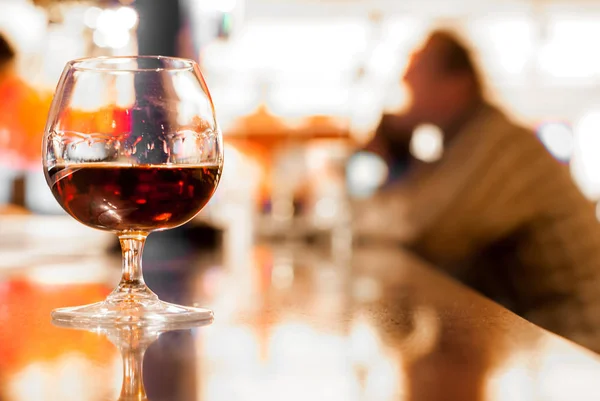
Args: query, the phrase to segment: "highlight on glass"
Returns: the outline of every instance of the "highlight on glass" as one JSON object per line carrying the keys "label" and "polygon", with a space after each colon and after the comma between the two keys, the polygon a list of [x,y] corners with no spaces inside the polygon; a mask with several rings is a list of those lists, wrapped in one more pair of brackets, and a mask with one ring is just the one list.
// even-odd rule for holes
{"label": "highlight on glass", "polygon": [[219,182],[223,164],[223,145],[210,94],[197,64],[190,60],[158,56],[139,56],[135,57],[104,57],[75,60],[67,63],[57,87],[46,125],[43,142],[43,166],[47,182],[56,199],[66,212],[81,223],[93,228],[113,232],[119,237],[123,253],[122,278],[117,288],[101,303],[53,310],[54,320],[124,323],[166,323],[211,320],[213,315],[210,310],[171,304],[161,301],[145,284],[142,273],[142,252],[146,238],[151,232],[175,228],[193,219],[210,200]]}

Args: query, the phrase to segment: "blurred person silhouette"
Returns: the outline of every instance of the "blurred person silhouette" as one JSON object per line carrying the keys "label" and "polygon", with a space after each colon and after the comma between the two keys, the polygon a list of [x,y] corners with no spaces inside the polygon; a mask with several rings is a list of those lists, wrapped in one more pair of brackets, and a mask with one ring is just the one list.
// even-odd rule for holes
{"label": "blurred person silhouette", "polygon": [[43,131],[51,99],[51,94],[40,92],[19,75],[16,66],[18,54],[8,38],[0,33],[0,131],[4,132],[0,139],[1,150],[9,149],[12,154],[12,161],[13,167],[20,168],[38,168],[41,157],[41,145]]}
{"label": "blurred person silhouette", "polygon": [[[23,171],[39,169],[42,136],[51,99],[51,93],[42,93],[28,83],[19,74],[17,68],[18,49],[12,43],[9,37],[4,35],[0,31],[0,164],[1,174],[0,203],[4,203],[8,200],[19,206],[24,206],[25,202]],[[12,181],[13,185],[12,190],[6,188]]]}
{"label": "blurred person silhouette", "polygon": [[7,160],[10,153],[10,139],[6,128],[8,121],[6,110],[6,103],[10,101],[8,94],[10,86],[11,78],[14,74],[15,68],[15,59],[16,55],[14,50],[5,37],[0,32],[0,215],[5,214],[11,214],[17,211],[23,211],[9,204],[13,195],[13,186],[14,172],[6,170],[8,166]]}
{"label": "blurred person silhouette", "polygon": [[[536,324],[600,352],[600,229],[593,204],[587,200],[576,186],[567,167],[555,160],[532,132],[514,122],[486,100],[481,79],[469,50],[453,32],[440,30],[433,32],[413,56],[403,78],[412,96],[412,103],[402,115],[384,115],[373,139],[365,148],[381,155],[392,168],[397,165],[403,166],[403,176],[383,188],[370,199],[356,204],[354,220],[355,239],[389,241],[403,244],[431,263]],[[443,133],[444,150],[441,159],[426,164],[411,157],[409,145],[414,128],[425,123],[437,125]]]}
{"label": "blurred person silhouette", "polygon": [[15,67],[14,65],[16,56],[15,51],[6,38],[0,33],[0,87],[14,73]]}

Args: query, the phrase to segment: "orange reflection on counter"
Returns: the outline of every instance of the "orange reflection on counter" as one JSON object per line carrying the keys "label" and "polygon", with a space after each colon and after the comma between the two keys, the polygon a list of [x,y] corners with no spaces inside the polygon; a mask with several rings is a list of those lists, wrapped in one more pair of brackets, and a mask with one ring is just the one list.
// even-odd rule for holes
{"label": "orange reflection on counter", "polygon": [[36,284],[20,278],[0,282],[0,363],[0,380],[5,386],[12,376],[33,363],[53,361],[70,353],[81,353],[87,359],[100,363],[106,362],[108,357],[115,354],[114,348],[107,340],[88,332],[60,329],[52,326],[50,316],[51,310],[60,306],[85,304],[103,300],[110,291],[107,286],[100,284],[69,285],[52,287]]}

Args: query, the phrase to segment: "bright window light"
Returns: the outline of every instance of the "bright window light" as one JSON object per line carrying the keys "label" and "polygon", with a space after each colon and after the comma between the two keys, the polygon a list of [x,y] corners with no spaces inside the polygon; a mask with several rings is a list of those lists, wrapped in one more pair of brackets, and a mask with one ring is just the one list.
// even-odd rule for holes
{"label": "bright window light", "polygon": [[547,43],[540,49],[539,60],[540,69],[552,77],[561,78],[586,78],[597,76],[600,69],[600,53],[592,50],[596,47],[596,38],[600,37],[600,26],[596,20],[572,18],[550,21],[547,28],[548,34]]}

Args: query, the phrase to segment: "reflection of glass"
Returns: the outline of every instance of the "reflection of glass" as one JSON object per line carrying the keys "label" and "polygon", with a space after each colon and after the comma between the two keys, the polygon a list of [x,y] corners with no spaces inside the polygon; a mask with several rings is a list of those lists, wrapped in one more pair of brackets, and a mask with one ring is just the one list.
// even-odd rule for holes
{"label": "reflection of glass", "polygon": [[[223,160],[222,141],[210,95],[196,63],[189,60],[153,56],[82,59],[68,63],[59,82],[46,127],[43,148],[44,169],[48,184],[59,203],[76,220],[91,227],[116,233],[119,237],[123,253],[123,275],[119,285],[104,302],[80,307],[58,309],[53,312],[54,319],[104,322],[157,322],[198,321],[212,318],[212,312],[204,309],[184,307],[163,302],[147,287],[143,279],[141,262],[144,243],[149,232],[174,228],[191,220],[205,205],[212,196],[219,182]],[[127,103],[123,91],[129,91]]]}
{"label": "reflection of glass", "polygon": [[148,347],[164,332],[179,330],[185,330],[211,323],[209,321],[194,323],[179,323],[155,326],[142,326],[134,324],[111,325],[101,326],[89,322],[52,320],[53,324],[60,327],[95,332],[105,336],[121,351],[123,366],[123,381],[118,401],[147,400],[143,379],[143,364],[144,354]]}

